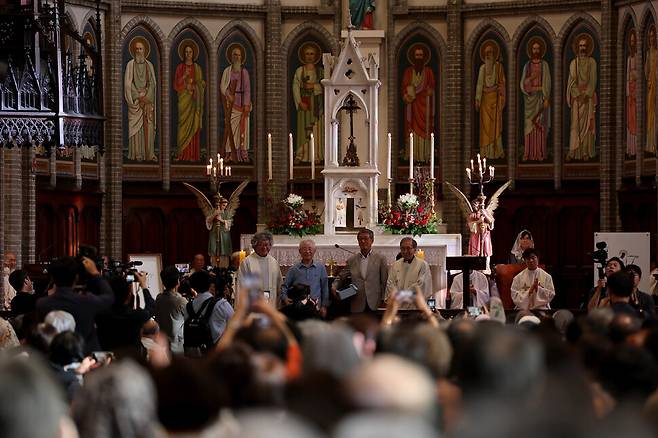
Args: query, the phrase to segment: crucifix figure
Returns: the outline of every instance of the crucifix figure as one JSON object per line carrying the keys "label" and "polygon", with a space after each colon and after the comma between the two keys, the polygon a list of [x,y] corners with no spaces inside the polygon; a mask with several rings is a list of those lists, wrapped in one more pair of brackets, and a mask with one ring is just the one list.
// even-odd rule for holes
{"label": "crucifix figure", "polygon": [[345,110],[349,115],[350,128],[349,143],[346,154],[342,161],[342,166],[356,167],[360,165],[356,146],[354,142],[355,138],[354,133],[354,123],[353,118],[354,114],[360,109],[355,100],[353,95],[349,94],[340,110]]}

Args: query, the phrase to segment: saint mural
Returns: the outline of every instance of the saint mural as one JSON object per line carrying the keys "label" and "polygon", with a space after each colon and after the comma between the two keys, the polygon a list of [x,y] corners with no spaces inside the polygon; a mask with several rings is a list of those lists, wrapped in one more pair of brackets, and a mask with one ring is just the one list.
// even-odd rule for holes
{"label": "saint mural", "polygon": [[431,57],[431,50],[426,44],[417,43],[412,45],[407,52],[407,56],[410,66],[405,69],[402,76],[401,95],[404,107],[404,122],[405,158],[409,158],[409,133],[413,135],[414,153],[414,162],[428,162],[430,158],[431,141],[430,136],[434,129],[435,101],[435,91],[436,85],[434,73],[428,65]]}
{"label": "saint mural", "polygon": [[625,97],[626,119],[626,155],[629,157],[635,157],[637,152],[637,101],[638,79],[638,69],[636,53],[637,49],[635,30],[631,30],[628,37],[628,43],[626,63],[626,72]]}
{"label": "saint mural", "polygon": [[224,111],[222,148],[227,162],[248,162],[250,145],[250,114],[252,109],[251,88],[249,73],[245,67],[246,53],[244,46],[239,43],[230,44],[226,52],[226,58],[230,65],[225,68],[221,76],[220,93]]}
{"label": "saint mural", "polygon": [[570,111],[570,126],[569,143],[566,160],[588,160],[596,157],[596,117],[597,95],[596,91],[597,83],[597,62],[592,56],[594,48],[594,41],[589,33],[582,33],[573,40],[573,52],[575,56],[569,64],[569,74],[566,93],[566,102]]}
{"label": "saint mural", "polygon": [[177,94],[177,104],[178,114],[177,127],[176,160],[181,161],[200,161],[201,131],[203,125],[203,116],[205,101],[205,93],[206,83],[203,77],[203,70],[197,62],[199,55],[199,47],[193,39],[185,39],[178,45],[178,53],[181,63],[176,67],[173,87]]}
{"label": "saint mural", "polygon": [[148,59],[150,52],[150,46],[147,40],[141,36],[136,36],[129,42],[129,52],[132,58],[126,65],[124,75],[124,97],[127,109],[128,133],[128,150],[127,159],[134,161],[158,161],[155,154],[156,108],[156,95],[157,85],[154,66]]}
{"label": "saint mural", "polygon": [[323,77],[323,70],[318,64],[321,58],[322,50],[316,42],[306,42],[301,45],[298,52],[299,60],[301,64],[295,71],[292,83],[292,91],[296,112],[296,145],[295,162],[302,163],[310,163],[310,136],[313,132],[315,151],[315,162],[323,162],[324,143],[323,128],[324,123],[323,88],[320,82]]}
{"label": "saint mural", "polygon": [[550,128],[550,109],[551,75],[549,64],[544,58],[546,54],[546,43],[543,38],[536,36],[528,40],[527,49],[529,59],[524,66],[521,76],[520,88],[523,96],[524,146],[523,161],[542,161],[548,159],[547,144],[547,139]]}
{"label": "saint mural", "polygon": [[658,50],[656,46],[656,27],[652,24],[648,29],[647,48],[645,59],[644,69],[646,84],[646,136],[645,151],[651,154],[656,154],[656,88],[658,77]]}
{"label": "saint mural", "polygon": [[500,47],[496,41],[490,39],[483,42],[480,48],[480,57],[483,63],[479,69],[476,86],[475,99],[475,109],[479,114],[479,142],[480,154],[484,157],[492,159],[504,158],[504,152],[502,140],[503,122],[503,112],[506,102],[506,82],[504,68],[500,61]]}
{"label": "saint mural", "polygon": [[375,0],[349,0],[349,8],[351,23],[354,26],[358,29],[365,30],[373,29],[373,15],[375,8]]}

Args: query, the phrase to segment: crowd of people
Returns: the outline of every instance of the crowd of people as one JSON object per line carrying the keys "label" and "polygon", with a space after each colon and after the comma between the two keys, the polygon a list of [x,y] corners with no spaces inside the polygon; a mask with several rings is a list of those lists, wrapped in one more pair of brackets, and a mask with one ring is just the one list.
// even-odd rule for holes
{"label": "crowd of people", "polygon": [[[359,248],[331,284],[312,240],[301,240],[299,247],[300,261],[284,273],[270,251],[274,240],[266,231],[252,236],[253,252],[242,261],[237,254],[225,270],[206,269],[204,255],[194,256],[190,272],[183,273],[175,266],[165,267],[159,275],[164,289],[157,295],[148,290],[145,274],[135,270],[133,281],[120,274],[104,275],[103,268],[93,257],[61,257],[47,267],[52,282],[44,293],[36,292],[27,271],[14,267],[6,279],[15,292],[6,319],[0,319],[0,424],[4,435],[10,437],[185,437],[189,436],[416,437],[614,436],[621,433],[633,437],[658,436],[658,325],[652,296],[638,290],[642,270],[613,257],[608,261],[604,276],[584,300],[582,312],[549,309],[556,292],[550,275],[540,267],[539,254],[528,231],[520,232],[511,253],[511,261],[525,264],[512,282],[511,295],[517,310],[505,318],[490,279],[480,271],[470,272],[469,301],[480,315],[465,310],[444,318],[432,305],[435,301],[429,264],[417,256],[415,239],[401,238],[399,258],[389,267],[384,256],[373,249],[374,234],[365,228],[356,235]],[[455,276],[446,298],[453,309],[464,307],[463,277]],[[344,316],[332,314],[331,305],[342,297],[348,304]],[[138,290],[144,301],[136,305]]]}

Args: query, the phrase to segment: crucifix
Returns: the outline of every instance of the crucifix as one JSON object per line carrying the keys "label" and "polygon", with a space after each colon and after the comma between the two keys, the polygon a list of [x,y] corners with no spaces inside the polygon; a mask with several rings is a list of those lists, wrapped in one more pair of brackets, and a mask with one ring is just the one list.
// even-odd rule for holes
{"label": "crucifix", "polygon": [[342,161],[342,166],[356,167],[360,165],[356,147],[354,142],[355,138],[354,133],[354,123],[353,118],[354,114],[360,109],[352,94],[349,94],[340,110],[345,110],[349,114],[350,132],[349,138],[350,142],[347,148],[346,154]]}

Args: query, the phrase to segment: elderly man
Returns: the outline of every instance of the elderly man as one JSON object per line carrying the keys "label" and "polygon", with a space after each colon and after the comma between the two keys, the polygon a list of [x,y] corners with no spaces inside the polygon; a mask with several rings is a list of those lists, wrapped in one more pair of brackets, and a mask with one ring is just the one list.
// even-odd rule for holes
{"label": "elderly man", "polygon": [[416,257],[417,243],[412,237],[404,237],[400,243],[400,252],[402,257],[394,262],[389,269],[386,291],[386,300],[397,290],[409,290],[414,291],[417,286],[427,299],[432,295],[432,283],[429,264],[423,260]]}
{"label": "elderly man", "polygon": [[[472,306],[482,307],[488,304],[490,300],[489,282],[486,276],[481,271],[472,271],[469,276],[470,280],[470,290]],[[459,273],[454,278],[450,290],[451,301],[450,308],[453,309],[463,309],[463,273]]]}
{"label": "elderly man", "polygon": [[550,309],[550,303],[556,294],[551,276],[542,269],[538,267],[539,263],[539,254],[537,250],[533,248],[525,249],[522,257],[528,267],[514,277],[511,288],[511,295],[517,309],[531,310],[532,309]]}
{"label": "elderly man", "polygon": [[329,304],[328,278],[325,266],[321,263],[313,260],[316,252],[316,246],[313,240],[306,239],[299,242],[299,252],[301,261],[289,269],[286,275],[285,282],[281,290],[280,300],[282,305],[292,304],[292,300],[288,296],[288,290],[297,284],[302,284],[310,287],[310,297],[319,309],[322,317],[324,318]]}
{"label": "elderly man", "polygon": [[349,274],[349,278],[357,289],[357,294],[350,300],[350,312],[355,313],[376,311],[379,305],[384,299],[388,277],[388,269],[386,260],[382,255],[372,251],[372,246],[374,242],[374,233],[368,229],[361,229],[357,235],[357,239],[360,251],[348,259],[346,268],[341,273],[341,277],[335,284],[337,289],[341,289],[349,285],[348,276],[342,273]]}
{"label": "elderly man", "polygon": [[270,303],[279,303],[278,297],[278,293],[281,289],[282,283],[282,277],[279,264],[275,258],[269,255],[273,242],[273,237],[271,233],[267,232],[258,232],[252,237],[251,242],[254,252],[244,259],[239,268],[237,280],[239,289],[246,278],[251,277],[256,278],[261,286],[261,290],[268,295]]}

